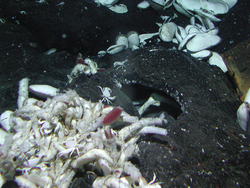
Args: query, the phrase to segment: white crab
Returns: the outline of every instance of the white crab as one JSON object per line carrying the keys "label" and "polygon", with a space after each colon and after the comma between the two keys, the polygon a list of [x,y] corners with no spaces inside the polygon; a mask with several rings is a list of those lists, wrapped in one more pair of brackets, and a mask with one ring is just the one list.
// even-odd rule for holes
{"label": "white crab", "polygon": [[126,68],[125,63],[129,60],[123,60],[125,61],[120,62],[122,61],[118,61],[114,62],[113,66],[114,64],[114,67],[117,67],[116,70],[121,69],[119,68],[124,69]]}
{"label": "white crab", "polygon": [[112,90],[108,87],[101,88],[103,87],[99,86],[96,86],[101,89],[102,95],[101,96],[103,97],[102,102],[105,101],[103,102],[107,102],[108,105],[109,103],[112,104],[112,102],[110,102],[116,98],[116,96],[111,97],[113,96],[111,96]]}

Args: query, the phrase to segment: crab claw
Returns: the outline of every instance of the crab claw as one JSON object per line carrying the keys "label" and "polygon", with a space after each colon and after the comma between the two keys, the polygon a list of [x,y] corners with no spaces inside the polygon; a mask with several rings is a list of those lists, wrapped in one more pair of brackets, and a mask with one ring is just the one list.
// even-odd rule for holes
{"label": "crab claw", "polygon": [[74,168],[78,168],[87,163],[96,159],[101,158],[105,159],[105,160],[114,165],[113,159],[111,158],[105,150],[99,149],[92,149],[76,159],[76,160],[72,162],[71,166]]}

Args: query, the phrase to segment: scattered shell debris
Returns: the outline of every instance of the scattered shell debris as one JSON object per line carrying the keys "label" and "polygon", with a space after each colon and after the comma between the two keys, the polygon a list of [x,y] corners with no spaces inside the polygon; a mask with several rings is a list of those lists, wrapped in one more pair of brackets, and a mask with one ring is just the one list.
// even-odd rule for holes
{"label": "scattered shell debris", "polygon": [[[141,134],[154,134],[167,135],[167,130],[163,128],[157,127],[167,123],[163,113],[160,117],[152,118],[140,118],[131,116],[124,111],[119,107],[105,106],[101,101],[93,103],[82,98],[73,90],[68,90],[44,101],[34,99],[26,98],[23,103],[16,111],[5,111],[0,117],[2,127],[0,130],[0,164],[1,178],[2,182],[9,180],[14,180],[19,186],[26,187],[68,187],[73,179],[77,171],[92,171],[102,175],[95,179],[92,186],[95,188],[104,187],[144,187],[161,188],[160,183],[155,182],[156,176],[149,183],[143,178],[141,173],[137,167],[128,160],[132,157],[137,155],[139,151],[137,141]],[[109,125],[116,121],[120,121],[128,125],[120,129],[114,129]],[[18,90],[28,92],[26,83],[24,88]],[[19,88],[24,86],[20,83]]]}

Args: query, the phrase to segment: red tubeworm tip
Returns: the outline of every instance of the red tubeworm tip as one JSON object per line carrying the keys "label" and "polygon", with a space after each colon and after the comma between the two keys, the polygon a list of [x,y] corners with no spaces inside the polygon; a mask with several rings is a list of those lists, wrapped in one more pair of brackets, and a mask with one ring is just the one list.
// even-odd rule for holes
{"label": "red tubeworm tip", "polygon": [[104,129],[105,136],[108,140],[109,138],[110,140],[108,132],[105,130]]}
{"label": "red tubeworm tip", "polygon": [[100,68],[96,71],[101,72],[105,71],[105,68]]}
{"label": "red tubeworm tip", "polygon": [[120,107],[115,107],[114,109],[107,114],[104,118],[102,123],[104,124],[102,125],[107,125],[112,123],[116,121],[120,116],[122,112],[122,108]]}
{"label": "red tubeworm tip", "polygon": [[109,141],[111,139],[114,138],[114,135],[110,127],[111,126],[106,126],[104,130],[105,136]]}

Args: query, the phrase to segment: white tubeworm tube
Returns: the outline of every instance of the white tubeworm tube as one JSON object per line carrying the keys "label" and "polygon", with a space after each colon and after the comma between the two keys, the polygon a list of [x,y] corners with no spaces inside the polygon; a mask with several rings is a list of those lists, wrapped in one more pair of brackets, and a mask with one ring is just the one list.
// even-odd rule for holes
{"label": "white tubeworm tube", "polygon": [[29,79],[27,78],[25,78],[19,81],[19,88],[18,95],[17,106],[19,110],[23,105],[25,100],[28,99],[28,91]]}
{"label": "white tubeworm tube", "polygon": [[167,134],[167,130],[163,128],[151,126],[148,126],[144,127],[140,130],[138,134],[156,134],[166,136]]}

